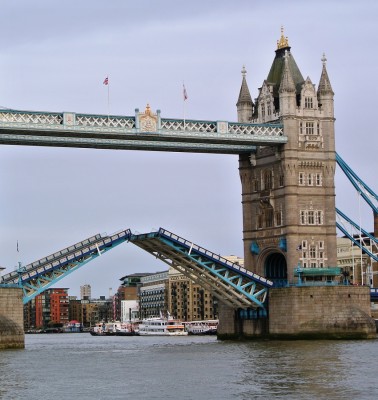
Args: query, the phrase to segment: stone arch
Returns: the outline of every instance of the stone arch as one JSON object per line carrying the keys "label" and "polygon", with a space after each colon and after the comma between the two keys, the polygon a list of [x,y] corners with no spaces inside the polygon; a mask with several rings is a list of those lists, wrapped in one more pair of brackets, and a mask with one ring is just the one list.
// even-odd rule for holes
{"label": "stone arch", "polygon": [[265,257],[264,266],[264,271],[265,277],[275,282],[275,286],[286,286],[288,281],[287,270],[287,265],[285,256],[279,252],[272,252]]}

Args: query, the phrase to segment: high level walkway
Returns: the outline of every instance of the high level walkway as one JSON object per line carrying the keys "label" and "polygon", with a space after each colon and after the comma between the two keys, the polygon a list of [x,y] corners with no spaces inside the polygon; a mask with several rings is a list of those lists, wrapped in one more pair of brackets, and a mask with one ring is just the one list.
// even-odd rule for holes
{"label": "high level walkway", "polygon": [[208,121],[161,118],[160,110],[154,115],[148,105],[144,113],[136,109],[135,116],[113,116],[70,113],[38,112],[0,109],[0,144],[66,147],[99,148],[104,149],[139,150],[210,153],[233,154],[248,153],[254,151],[256,146],[264,145],[285,144],[288,140],[284,134],[282,124],[256,124],[219,121]]}
{"label": "high level walkway", "polygon": [[124,230],[110,236],[101,234],[95,235],[66,248],[25,266],[21,266],[16,270],[0,277],[0,284],[15,285],[22,287],[23,291],[23,302],[26,303],[67,275],[116,246],[128,240],[131,234],[130,230]]}

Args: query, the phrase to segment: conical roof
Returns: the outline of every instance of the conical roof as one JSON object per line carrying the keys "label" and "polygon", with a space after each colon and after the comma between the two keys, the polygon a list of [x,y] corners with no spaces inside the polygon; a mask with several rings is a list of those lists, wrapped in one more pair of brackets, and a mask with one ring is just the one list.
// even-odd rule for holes
{"label": "conical roof", "polygon": [[283,28],[281,28],[281,37],[279,41],[277,41],[277,46],[276,55],[268,75],[267,79],[266,79],[268,83],[273,84],[273,96],[278,97],[279,90],[281,82],[283,75],[284,65],[284,61],[285,53],[289,54],[288,55],[288,67],[290,70],[292,79],[294,83],[296,89],[296,93],[299,94],[301,93],[301,87],[304,81],[304,79],[297,65],[293,56],[290,51],[291,47],[289,45],[287,37],[284,37],[283,32]]}
{"label": "conical roof", "polygon": [[323,56],[322,60],[323,64],[322,71],[318,87],[318,94],[334,94],[328,75],[326,67],[326,60],[324,53]]}
{"label": "conical roof", "polygon": [[289,65],[289,62],[290,54],[286,52],[284,58],[284,64],[283,69],[280,86],[279,87],[279,92],[296,92],[296,88],[291,72]]}
{"label": "conical roof", "polygon": [[249,103],[253,105],[253,103],[248,86],[246,80],[246,76],[245,78],[246,72],[245,68],[243,65],[242,74],[243,75],[241,87],[237,103],[236,105],[238,106],[239,105],[242,103]]}

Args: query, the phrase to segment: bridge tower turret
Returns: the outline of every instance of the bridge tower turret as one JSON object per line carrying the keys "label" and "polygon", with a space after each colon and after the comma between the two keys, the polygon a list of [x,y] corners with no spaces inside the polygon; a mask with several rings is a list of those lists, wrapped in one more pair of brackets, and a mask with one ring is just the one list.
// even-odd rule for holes
{"label": "bridge tower turret", "polygon": [[247,123],[251,121],[253,112],[253,107],[254,105],[250,93],[246,80],[246,75],[247,71],[243,65],[242,72],[242,83],[237,104],[235,105],[237,106],[238,122],[242,122]]}
{"label": "bridge tower turret", "polygon": [[[288,41],[282,30],[275,57],[267,78],[263,83],[253,106],[252,123],[279,123],[283,125],[285,134],[288,138],[287,144],[278,146],[260,146],[250,155],[239,155],[239,169],[242,186],[243,232],[245,267],[282,284],[294,281],[295,270],[299,263],[302,268],[319,268],[336,266],[335,187],[334,183],[335,163],[335,151],[333,93],[323,56],[323,68],[317,92],[310,78],[304,79],[293,57]],[[326,276],[315,274],[306,279],[326,279]],[[238,103],[238,117],[240,122],[244,117]],[[246,85],[244,74],[242,88]]]}

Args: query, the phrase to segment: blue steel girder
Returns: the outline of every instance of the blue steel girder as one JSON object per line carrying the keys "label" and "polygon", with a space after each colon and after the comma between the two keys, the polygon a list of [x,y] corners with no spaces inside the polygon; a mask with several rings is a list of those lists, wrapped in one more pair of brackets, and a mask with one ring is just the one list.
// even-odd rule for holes
{"label": "blue steel girder", "polygon": [[2,283],[13,285],[17,284],[23,291],[23,303],[25,304],[44,291],[71,273],[110,250],[130,239],[131,231],[128,229],[116,233],[110,236],[97,235],[86,240],[29,265],[22,267],[11,273],[3,276]]}
{"label": "blue steel girder", "polygon": [[378,213],[378,195],[358,176],[340,156],[337,152],[336,154],[336,162],[357,191],[359,194],[371,208],[375,212],[373,213]]}
{"label": "blue steel girder", "polygon": [[[336,222],[336,227],[358,247],[370,257],[370,258],[376,262],[378,262],[378,239],[373,236],[362,228],[343,213],[336,207],[336,212],[337,216],[340,220],[340,222]],[[349,232],[345,226],[345,222],[350,224],[350,227],[355,229],[356,234]],[[365,241],[368,239],[370,246],[366,246]]]}
{"label": "blue steel girder", "polygon": [[272,282],[233,263],[220,256],[190,242],[164,229],[160,228],[158,232],[154,232],[146,234],[132,235],[129,241],[148,252],[185,275],[190,279],[204,288],[212,292],[218,299],[232,307],[237,308],[260,308],[265,309],[265,303],[269,287],[274,286]]}

